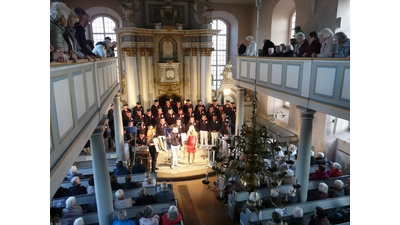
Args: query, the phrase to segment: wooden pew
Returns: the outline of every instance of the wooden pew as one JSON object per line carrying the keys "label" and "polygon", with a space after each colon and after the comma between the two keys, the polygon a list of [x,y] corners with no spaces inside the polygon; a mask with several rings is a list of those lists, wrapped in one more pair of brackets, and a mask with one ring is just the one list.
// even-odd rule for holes
{"label": "wooden pew", "polygon": [[[296,206],[302,208],[304,214],[311,213],[314,211],[316,206],[320,206],[325,210],[341,207],[350,206],[350,196],[344,196],[342,197],[330,198],[322,200],[313,201],[301,203],[293,204],[286,206],[283,217],[292,216],[293,214],[293,210]],[[263,225],[268,223],[268,220],[272,219],[271,215],[275,208],[267,208],[261,210],[258,215],[254,212],[252,212],[248,209],[246,209],[246,213],[240,212],[240,225],[247,225],[251,223],[257,223],[257,224],[261,222]]]}
{"label": "wooden pew", "polygon": [[[141,183],[147,177],[147,173],[138,173],[136,174],[131,174],[132,180],[132,181]],[[125,176],[127,175],[121,175],[117,176],[118,183],[122,183],[121,184],[125,183]],[[64,181],[60,186],[65,188],[69,188],[72,185],[70,181]],[[81,186],[83,186],[87,187],[89,179],[84,178],[86,179],[81,179]],[[157,172],[150,172],[150,176],[156,179],[157,179]]]}
{"label": "wooden pew", "polygon": [[[96,198],[95,194],[85,194],[83,195],[78,195],[74,196],[76,199],[76,204],[81,205],[88,204],[93,202],[97,199]],[[71,196],[65,196],[67,197],[55,198],[52,199],[52,203],[53,207],[61,208],[65,207],[65,203],[66,199]],[[140,188],[136,188],[132,189],[124,189],[124,193],[126,197],[137,198],[138,196],[138,192]],[[147,194],[151,195],[155,195],[160,186],[161,185],[157,185],[157,186],[146,187],[146,190]],[[117,191],[112,191],[112,195],[114,201],[115,198],[115,192]],[[173,186],[174,185],[170,184],[167,186],[172,190]]]}
{"label": "wooden pew", "polygon": [[[235,215],[236,206],[241,205],[248,200],[249,194],[248,192],[234,192],[233,194],[229,194],[228,197],[228,215],[233,219]],[[327,187],[332,187],[334,183],[334,181],[338,179],[342,181],[346,184],[347,180],[350,176],[351,175],[346,175],[338,177],[334,177],[324,180],[310,180],[308,184],[308,189],[309,191],[317,189],[320,182],[324,182],[329,186]],[[269,188],[265,187],[266,188],[261,188],[256,191],[261,195],[262,200],[269,197]],[[287,190],[290,186],[294,186],[291,184],[287,184],[276,187],[281,194],[286,194]]]}

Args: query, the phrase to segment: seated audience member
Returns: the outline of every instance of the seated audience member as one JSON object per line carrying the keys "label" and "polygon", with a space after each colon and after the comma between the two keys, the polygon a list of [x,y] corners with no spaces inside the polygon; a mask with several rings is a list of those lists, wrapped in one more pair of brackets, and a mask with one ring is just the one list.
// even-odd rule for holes
{"label": "seated audience member", "polygon": [[142,164],[142,158],[143,157],[140,156],[136,157],[135,164],[132,168],[132,173],[143,173],[149,171],[149,169],[147,165]]}
{"label": "seated audience member", "polygon": [[290,167],[289,166],[286,162],[285,160],[285,156],[281,156],[280,155],[279,160],[276,166],[278,170],[286,170]]}
{"label": "seated audience member", "polygon": [[316,162],[316,164],[326,164],[327,162],[328,161],[326,157],[325,157],[323,152],[318,152],[315,158]]}
{"label": "seated audience member", "polygon": [[275,44],[270,40],[268,39],[264,39],[263,42],[264,43],[263,48],[263,56],[270,56],[269,53],[269,48],[275,48]]}
{"label": "seated audience member", "polygon": [[350,195],[350,178],[348,178],[346,186],[345,184],[344,187],[343,187],[345,195]]}
{"label": "seated audience member", "polygon": [[74,177],[77,176],[81,179],[85,179],[84,178],[83,174],[79,173],[77,167],[75,166],[71,166],[70,170],[69,171],[66,176],[67,179],[70,180]]}
{"label": "seated audience member", "polygon": [[335,197],[339,197],[344,196],[343,182],[340,180],[335,180],[334,183],[333,187],[328,190],[329,197],[331,198]]}
{"label": "seated audience member", "polygon": [[336,209],[333,211],[328,212],[326,216],[328,219],[330,223],[337,224],[348,222],[350,222],[350,208],[346,209]]}
{"label": "seated audience member", "polygon": [[65,187],[60,186],[57,190],[53,197],[54,198],[56,198],[65,197],[69,195],[68,190],[68,188],[63,188]]}
{"label": "seated audience member", "polygon": [[296,191],[296,190],[293,186],[289,186],[291,187],[288,187],[285,198],[285,200],[290,202],[291,203],[298,203],[298,197]]}
{"label": "seated audience member", "polygon": [[118,161],[116,164],[116,168],[113,170],[113,174],[117,176],[122,175],[124,175],[131,174],[131,173],[124,165],[122,161]]}
{"label": "seated audience member", "polygon": [[94,182],[94,178],[92,177],[91,177],[88,182],[87,190],[87,194],[94,194],[95,192]]}
{"label": "seated audience member", "polygon": [[154,201],[157,203],[167,203],[173,201],[175,198],[174,193],[168,188],[168,184],[164,181],[163,181],[160,186],[160,191],[158,192],[154,195]]}
{"label": "seated audience member", "polygon": [[124,210],[120,210],[118,213],[118,217],[113,219],[112,221],[112,225],[136,225],[136,224],[133,220],[129,219],[129,218],[126,211]]}
{"label": "seated audience member", "polygon": [[293,46],[291,44],[287,44],[289,45],[286,45],[286,49],[282,56],[285,57],[294,57],[294,55],[295,55]]}
{"label": "seated audience member", "polygon": [[69,187],[68,190],[69,195],[72,196],[84,194],[87,194],[87,190],[85,186],[81,186],[80,178],[76,176],[77,177],[73,177],[71,181],[72,186]]}
{"label": "seated audience member", "polygon": [[312,31],[309,35],[309,42],[310,44],[308,50],[303,56],[304,57],[311,57],[313,53],[318,54],[320,53],[321,45],[321,44],[318,37],[318,33],[316,31]]}
{"label": "seated audience member", "polygon": [[251,211],[255,211],[257,206],[261,206],[261,205],[260,201],[261,197],[258,192],[251,192],[249,195],[249,197],[245,204],[241,207],[240,212],[246,213],[246,209],[249,209]]}
{"label": "seated audience member", "polygon": [[246,46],[242,43],[237,43],[238,54],[239,56],[243,55],[246,51]]}
{"label": "seated audience member", "polygon": [[130,181],[132,180],[132,178],[130,174],[127,174],[125,177],[125,182],[126,183],[122,184],[121,189],[131,189],[139,187],[139,185],[135,182]]}
{"label": "seated audience member", "polygon": [[289,169],[288,169],[284,172],[286,172],[285,176],[282,179],[282,185],[285,184],[295,184],[296,182],[296,177],[294,177],[294,173],[293,170]]}
{"label": "seated audience member", "polygon": [[306,40],[305,35],[303,32],[299,32],[295,34],[295,38],[297,39],[298,43],[298,45],[295,51],[295,57],[301,57],[306,53],[307,53],[309,46],[309,42]]}
{"label": "seated audience member", "polygon": [[329,225],[330,223],[327,217],[324,209],[318,206],[317,206],[314,212],[314,215],[311,215],[309,219],[309,225]]}
{"label": "seated audience member", "polygon": [[283,55],[283,49],[281,45],[277,45],[276,47],[275,45],[275,51],[272,56],[277,57],[282,57]]}
{"label": "seated audience member", "polygon": [[131,198],[130,197],[126,198],[123,190],[121,189],[120,189],[115,192],[115,196],[114,205],[115,209],[118,209],[132,207],[135,203],[135,201]]}
{"label": "seated audience member", "polygon": [[273,55],[274,57],[274,47],[270,47],[269,49],[268,47],[268,52],[266,56],[272,57]]}
{"label": "seated audience member", "polygon": [[154,199],[152,195],[147,194],[146,188],[144,187],[143,187],[139,189],[138,193],[138,197],[135,199],[136,205],[149,205],[154,203]]}
{"label": "seated audience member", "polygon": [[312,53],[312,57],[325,58],[332,58],[331,53],[335,51],[337,45],[333,37],[334,34],[333,33],[329,28],[325,28],[319,33],[319,37],[321,44],[321,49],[319,54]]}
{"label": "seated audience member", "polygon": [[329,174],[325,171],[325,166],[321,164],[318,164],[318,169],[311,175],[310,180],[322,180],[327,179],[329,178]]}
{"label": "seated audience member", "polygon": [[63,37],[65,33],[65,28],[67,25],[69,16],[71,9],[67,7],[64,3],[60,2],[52,2],[51,4],[50,15],[50,43],[53,47],[56,50],[60,50],[64,52],[68,53],[68,58],[72,60],[77,61],[77,57],[76,54],[71,51],[69,51],[68,44]]}
{"label": "seated audience member", "polygon": [[164,225],[171,225],[179,223],[183,218],[181,212],[179,212],[176,206],[172,205],[171,205],[167,213],[164,214],[161,218],[161,224]]}
{"label": "seated audience member", "polygon": [[288,225],[308,225],[308,220],[303,215],[303,210],[299,207],[295,207],[293,210],[293,216],[288,221]]}
{"label": "seated audience member", "polygon": [[279,212],[275,211],[273,211],[271,215],[272,216],[272,220],[270,221],[268,221],[267,225],[288,225],[287,222],[283,221],[282,217]]}
{"label": "seated audience member", "polygon": [[80,218],[75,219],[73,225],[84,225],[84,221],[82,217],[78,217]]}
{"label": "seated audience member", "polygon": [[121,184],[118,183],[118,180],[116,175],[111,175],[110,177],[110,181],[112,190],[116,190],[121,189]]}
{"label": "seated audience member", "polygon": [[330,171],[329,172],[329,177],[337,177],[342,176],[342,170],[341,170],[342,168],[340,164],[336,162],[335,161],[332,165],[332,167]]}
{"label": "seated audience member", "polygon": [[147,187],[156,186],[157,184],[156,179],[152,177],[148,177],[150,178],[145,178],[143,182],[142,183],[142,187]]}
{"label": "seated audience member", "polygon": [[326,199],[330,196],[329,195],[328,192],[329,188],[327,184],[323,182],[320,182],[318,186],[318,190],[315,191],[315,192],[308,196],[307,201],[321,200]]}
{"label": "seated audience member", "polygon": [[263,204],[265,207],[266,208],[277,208],[282,206],[282,199],[279,195],[279,192],[275,189],[270,189],[270,196],[268,198],[264,199]]}
{"label": "seated audience member", "polygon": [[337,32],[334,36],[335,41],[337,45],[333,53],[330,54],[333,55],[334,58],[345,58],[350,59],[350,40],[345,33],[341,32]]}
{"label": "seated audience member", "polygon": [[146,205],[143,212],[143,217],[140,218],[139,223],[141,225],[158,225],[160,223],[160,219],[159,215],[155,214],[153,214],[153,210],[151,206],[150,205]]}
{"label": "seated audience member", "polygon": [[62,209],[62,216],[74,216],[81,215],[83,214],[83,210],[81,206],[76,204],[76,198],[72,196],[68,198],[65,203],[66,205],[64,209]]}

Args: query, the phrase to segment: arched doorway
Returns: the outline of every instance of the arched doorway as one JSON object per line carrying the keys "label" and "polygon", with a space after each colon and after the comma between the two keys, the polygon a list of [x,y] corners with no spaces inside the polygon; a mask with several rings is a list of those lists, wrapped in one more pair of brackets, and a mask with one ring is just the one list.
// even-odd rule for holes
{"label": "arched doorway", "polygon": [[175,105],[177,101],[181,101],[182,103],[182,96],[174,93],[167,93],[169,94],[165,94],[158,97],[159,101],[159,105],[165,105],[165,103],[168,99],[169,100],[171,101],[171,105]]}

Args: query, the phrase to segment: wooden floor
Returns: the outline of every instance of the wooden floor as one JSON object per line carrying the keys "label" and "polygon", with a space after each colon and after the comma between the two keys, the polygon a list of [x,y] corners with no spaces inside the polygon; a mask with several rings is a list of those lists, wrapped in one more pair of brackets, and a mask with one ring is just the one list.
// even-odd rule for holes
{"label": "wooden floor", "polygon": [[184,225],[239,225],[239,221],[233,222],[227,214],[226,205],[225,205],[216,199],[218,193],[217,193],[213,183],[217,178],[214,176],[209,178],[210,183],[209,186],[202,183],[203,178],[183,181],[173,181],[173,191],[178,202],[179,208],[183,214],[184,218]]}

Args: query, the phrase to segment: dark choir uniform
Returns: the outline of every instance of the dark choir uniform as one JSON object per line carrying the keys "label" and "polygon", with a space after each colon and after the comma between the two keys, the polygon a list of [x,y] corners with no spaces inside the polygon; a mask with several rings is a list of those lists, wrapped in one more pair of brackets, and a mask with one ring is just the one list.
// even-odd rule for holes
{"label": "dark choir uniform", "polygon": [[200,121],[203,114],[205,113],[203,108],[200,108],[194,111],[194,116],[196,121]]}
{"label": "dark choir uniform", "polygon": [[143,136],[143,138],[140,138],[140,134],[138,139],[137,137],[136,144],[138,146],[147,146],[147,140],[146,136]]}
{"label": "dark choir uniform", "polygon": [[176,123],[176,118],[177,118],[175,113],[173,111],[171,107],[170,109],[169,109],[167,114],[165,114],[165,120],[168,126],[168,127],[172,127],[172,125]]}
{"label": "dark choir uniform", "polygon": [[187,123],[188,123],[190,118],[190,117],[194,117],[194,112],[187,112],[186,114],[185,112],[186,122]]}
{"label": "dark choir uniform", "polygon": [[165,118],[164,114],[160,111],[158,111],[158,113],[154,115],[154,119],[156,124],[158,124],[161,118]]}
{"label": "dark choir uniform", "polygon": [[139,135],[141,131],[142,132],[145,134],[147,133],[148,128],[145,124],[144,122],[141,122],[140,126],[137,126],[138,132]]}
{"label": "dark choir uniform", "polygon": [[131,109],[133,110],[131,110],[133,115],[136,115],[137,113],[137,111],[141,111],[142,113],[142,115],[144,115],[144,111],[143,107],[142,107],[140,102],[138,102],[136,106]]}
{"label": "dark choir uniform", "polygon": [[188,121],[184,113],[183,114],[183,110],[180,110],[179,112],[178,110],[177,119],[179,118],[181,120],[182,124],[186,124]]}
{"label": "dark choir uniform", "polygon": [[186,134],[188,130],[191,125],[193,125],[197,133],[198,131],[199,133],[198,124],[195,120],[193,123],[189,122],[185,125]]}
{"label": "dark choir uniform", "polygon": [[188,112],[188,108],[193,108],[193,105],[191,104],[189,99],[186,100],[187,103],[184,105],[183,104],[183,109],[184,113]]}
{"label": "dark choir uniform", "polygon": [[[149,125],[154,126],[155,124],[155,120],[154,116],[150,113],[146,113],[148,114],[144,115],[144,122],[146,126],[151,126]],[[150,111],[151,113],[151,110]]]}

